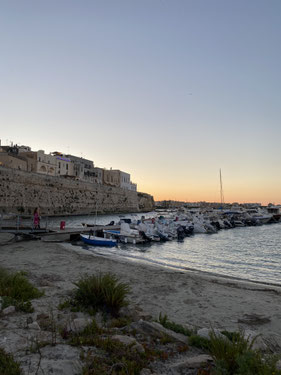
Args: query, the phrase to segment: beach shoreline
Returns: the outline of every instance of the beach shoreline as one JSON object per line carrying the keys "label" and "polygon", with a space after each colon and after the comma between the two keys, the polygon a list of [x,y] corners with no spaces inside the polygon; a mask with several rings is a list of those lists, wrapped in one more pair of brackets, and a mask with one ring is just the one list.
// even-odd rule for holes
{"label": "beach shoreline", "polygon": [[114,273],[120,280],[129,284],[131,288],[129,299],[132,305],[141,310],[144,316],[149,316],[153,319],[157,319],[160,313],[176,323],[187,325],[196,328],[209,327],[228,330],[250,329],[273,341],[277,348],[281,346],[281,287],[213,275],[194,270],[181,271],[155,265],[150,265],[114,257],[109,257],[92,252],[87,252],[80,247],[69,244],[47,243],[39,241],[22,241],[8,244],[0,247],[0,263],[2,267],[15,271],[25,271],[33,284],[45,292],[45,296],[35,301],[36,308],[42,311],[46,311],[52,306],[56,306],[66,298],[74,287],[74,283],[84,274],[102,273],[109,272]]}

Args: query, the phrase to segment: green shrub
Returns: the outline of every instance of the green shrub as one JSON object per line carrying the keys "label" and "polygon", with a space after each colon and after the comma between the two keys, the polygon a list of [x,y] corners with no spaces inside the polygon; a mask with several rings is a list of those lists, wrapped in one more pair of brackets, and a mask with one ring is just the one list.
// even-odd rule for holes
{"label": "green shrub", "polygon": [[8,354],[2,349],[0,347],[0,374],[3,375],[21,375],[22,373],[19,364],[14,360],[12,355]]}
{"label": "green shrub", "polygon": [[94,319],[93,319],[92,323],[86,326],[82,332],[78,333],[73,333],[65,335],[65,331],[62,332],[62,337],[66,339],[70,338],[69,339],[71,345],[76,346],[84,345],[91,346],[95,346],[97,341],[98,335],[103,334],[103,329],[99,327]]}
{"label": "green shrub", "polygon": [[140,353],[130,346],[126,346],[119,342],[108,338],[105,339],[97,338],[95,345],[99,349],[104,351],[107,355],[102,360],[103,368],[101,372],[96,372],[96,368],[95,368],[97,357],[95,356],[88,357],[88,360],[84,369],[83,374],[92,375],[97,374],[101,375],[102,374],[106,375],[112,373],[110,374],[131,375],[138,375],[142,369],[148,365],[148,361],[144,353]]}
{"label": "green shrub", "polygon": [[215,369],[214,374],[219,375],[281,375],[281,371],[277,371],[275,367],[276,360],[269,357],[265,359],[261,356],[260,352],[253,350],[252,348],[254,340],[245,339],[242,331],[231,336],[231,339],[216,336],[213,331],[210,336],[210,340],[209,349],[215,361]]}
{"label": "green shrub", "polygon": [[112,328],[121,328],[127,326],[132,323],[132,319],[127,317],[118,317],[120,318],[115,318],[111,320],[109,327]]}
{"label": "green shrub", "polygon": [[72,302],[72,304],[93,313],[99,309],[110,313],[114,316],[118,315],[120,308],[127,305],[126,297],[130,290],[129,286],[125,283],[120,283],[115,275],[108,273],[106,274],[100,274],[97,276],[93,275],[91,276],[85,275],[75,284],[77,288],[74,292],[74,296]]}
{"label": "green shrub", "polygon": [[19,310],[26,312],[32,312],[33,310],[30,300],[32,299],[41,297],[44,293],[40,291],[30,283],[26,277],[26,274],[23,272],[12,273],[0,267],[0,295],[2,298],[2,308],[12,305],[14,305],[18,311]]}
{"label": "green shrub", "polygon": [[197,347],[197,348],[209,350],[210,340],[207,339],[198,335],[194,334],[192,334],[189,338],[188,343],[189,341],[189,345]]}
{"label": "green shrub", "polygon": [[105,375],[109,374],[122,375],[138,375],[143,367],[147,367],[149,359],[146,353],[140,353],[135,349],[133,345],[125,345],[116,340],[112,340],[110,336],[106,336],[106,332],[99,328],[94,321],[90,325],[85,328],[83,332],[75,334],[71,332],[68,338],[70,345],[79,346],[83,345],[88,347],[92,346],[99,350],[88,351],[85,357],[82,358],[85,363],[83,370],[83,375]]}
{"label": "green shrub", "polygon": [[162,316],[161,312],[159,315],[158,321],[162,326],[175,332],[183,334],[187,336],[191,336],[192,332],[192,331],[186,328],[181,325],[168,320],[168,319],[167,315]]}

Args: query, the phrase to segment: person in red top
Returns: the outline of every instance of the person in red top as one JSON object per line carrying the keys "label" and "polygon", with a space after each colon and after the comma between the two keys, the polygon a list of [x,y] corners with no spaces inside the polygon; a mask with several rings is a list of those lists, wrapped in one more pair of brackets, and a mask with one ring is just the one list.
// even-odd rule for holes
{"label": "person in red top", "polygon": [[33,219],[34,229],[40,229],[40,217],[39,208],[35,208],[34,213]]}

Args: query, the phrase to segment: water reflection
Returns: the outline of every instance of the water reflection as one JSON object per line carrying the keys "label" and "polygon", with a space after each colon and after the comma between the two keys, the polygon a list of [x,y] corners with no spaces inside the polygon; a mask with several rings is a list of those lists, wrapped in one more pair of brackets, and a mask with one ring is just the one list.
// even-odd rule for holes
{"label": "water reflection", "polygon": [[[234,277],[270,283],[281,284],[281,250],[280,235],[281,223],[276,224],[254,227],[245,227],[226,230],[222,230],[215,234],[210,235],[200,234],[187,238],[182,242],[173,241],[162,243],[155,243],[140,245],[120,245],[116,248],[112,249],[87,249],[90,251],[98,252],[102,254],[118,256],[131,259],[137,262],[144,262],[166,266],[181,269],[192,269]],[[95,216],[82,216],[80,217],[66,218],[67,224],[72,227],[82,227],[81,222],[94,223]],[[121,219],[116,215],[104,215],[97,218],[97,224],[107,224],[113,220],[115,221]],[[125,217],[130,217],[141,218],[142,214],[132,214]],[[60,218],[54,219],[52,225],[59,225]],[[145,216],[153,216],[153,212]]]}

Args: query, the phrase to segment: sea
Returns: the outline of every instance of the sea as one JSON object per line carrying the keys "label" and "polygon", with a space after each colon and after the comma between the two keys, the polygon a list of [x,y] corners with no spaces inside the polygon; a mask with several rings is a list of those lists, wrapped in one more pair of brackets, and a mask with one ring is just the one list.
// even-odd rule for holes
{"label": "sea", "polygon": [[[231,229],[221,230],[214,234],[196,234],[190,237],[186,237],[183,242],[174,241],[162,242],[154,242],[147,244],[136,245],[130,244],[121,244],[114,248],[92,247],[79,242],[71,246],[79,246],[84,252],[92,252],[103,256],[127,259],[136,263],[152,264],[185,272],[190,270],[237,279],[257,282],[281,286],[281,223],[252,227],[238,227]],[[59,228],[60,221],[64,220],[68,228],[83,228],[81,223],[98,224],[108,224],[112,221],[117,222],[122,218],[140,219],[142,215],[146,217],[155,217],[157,213],[152,212],[144,214],[113,215],[63,217],[50,218],[48,225],[53,228]]]}

